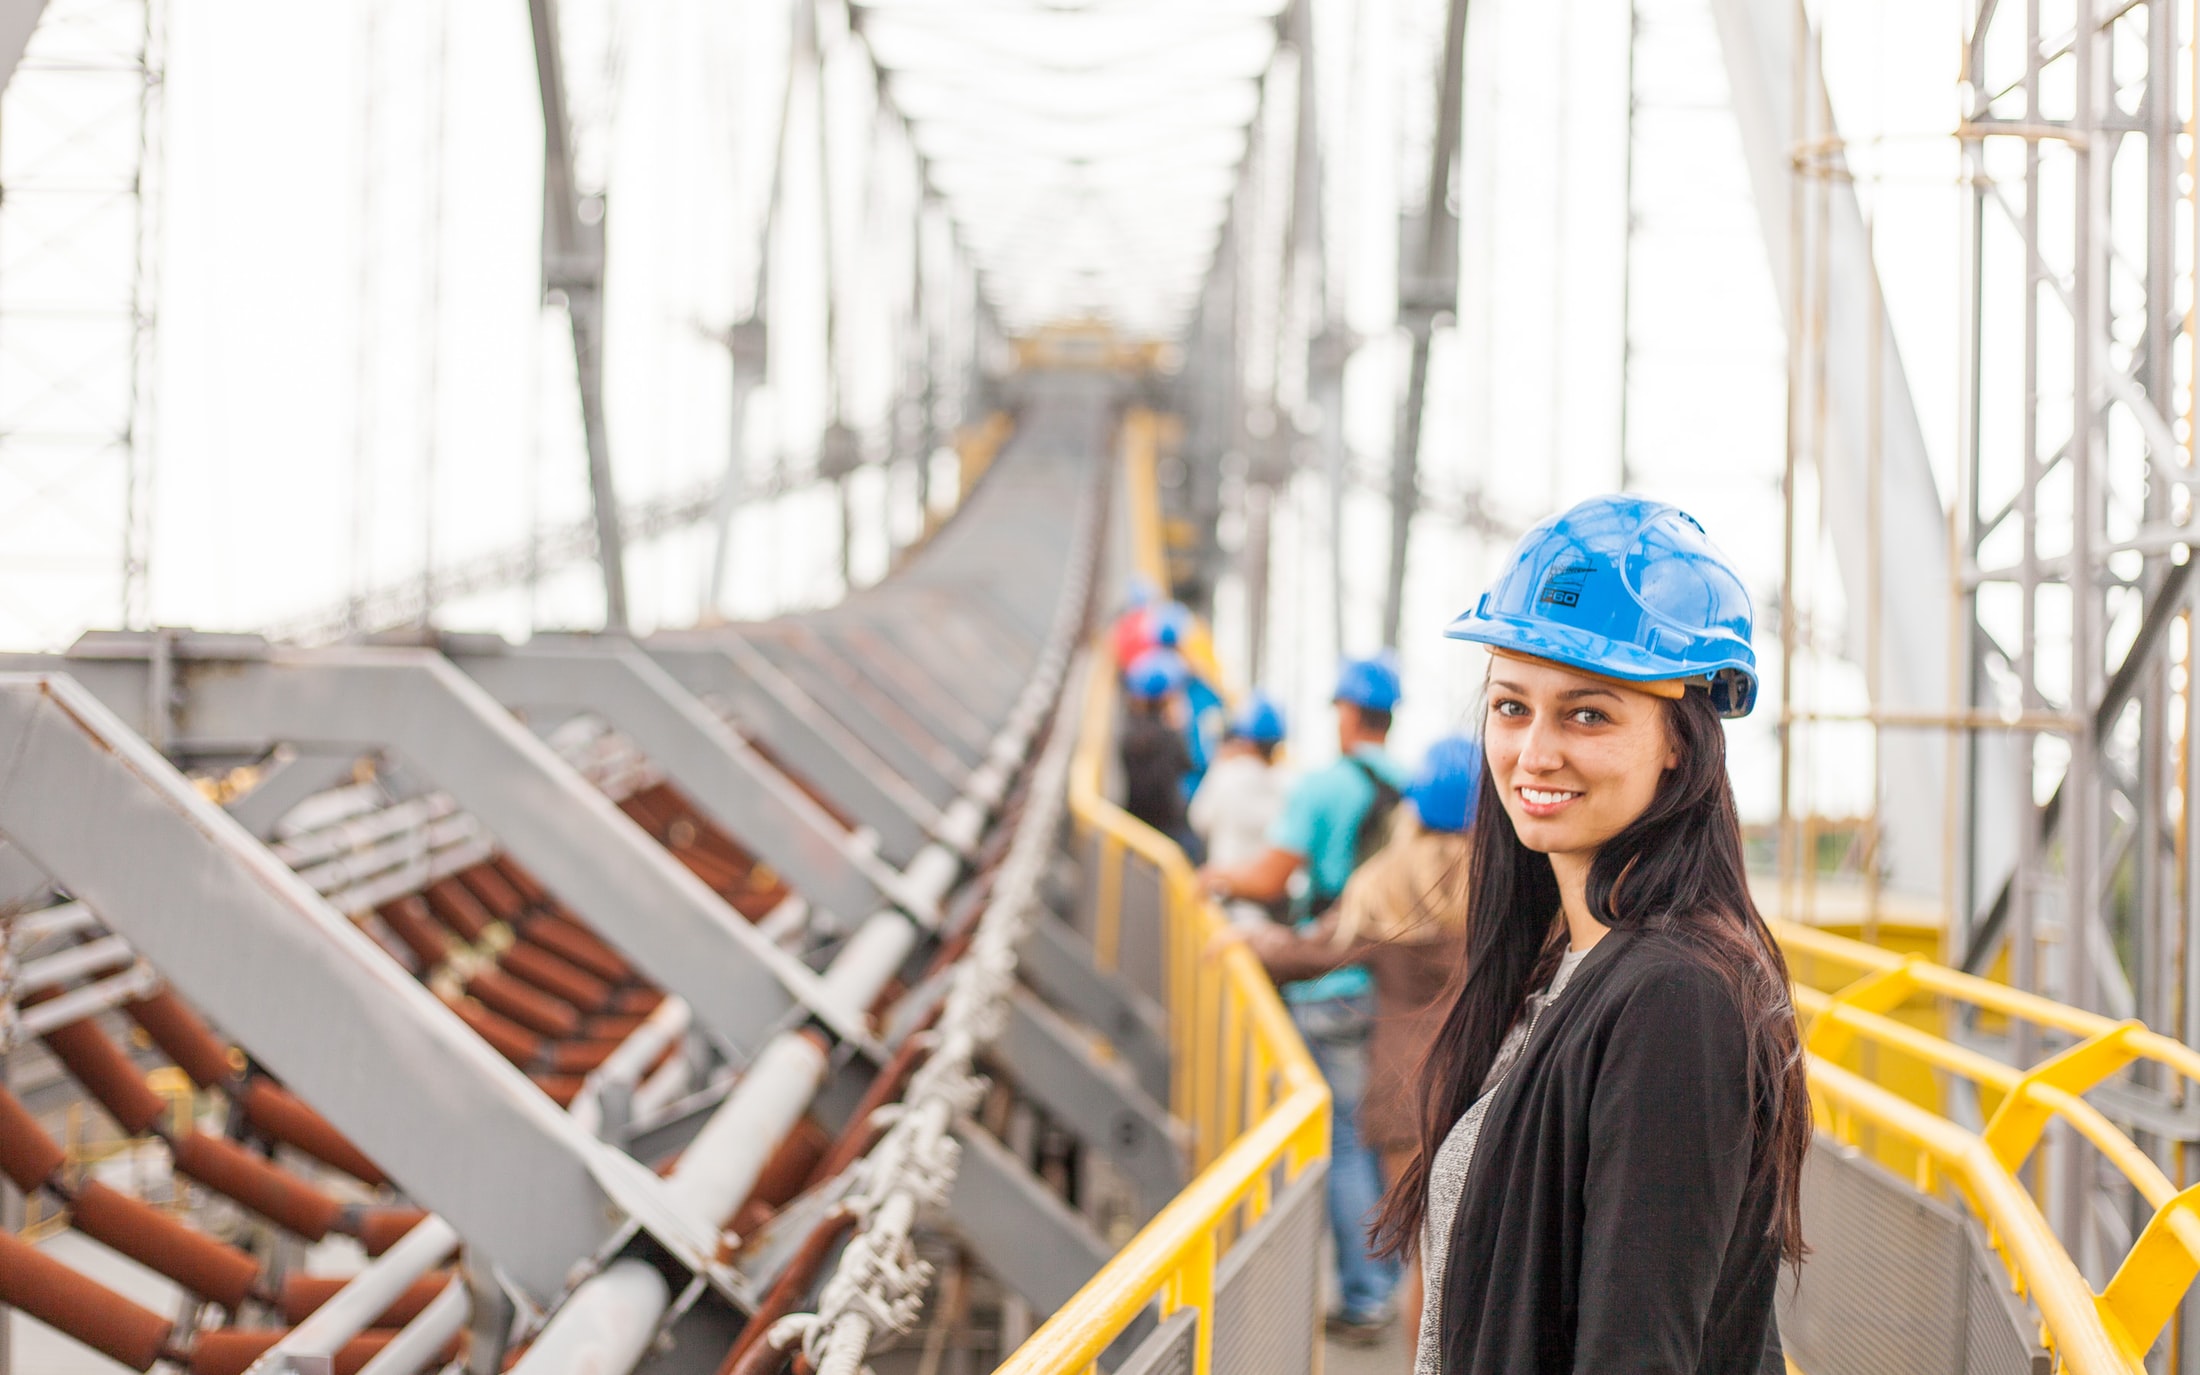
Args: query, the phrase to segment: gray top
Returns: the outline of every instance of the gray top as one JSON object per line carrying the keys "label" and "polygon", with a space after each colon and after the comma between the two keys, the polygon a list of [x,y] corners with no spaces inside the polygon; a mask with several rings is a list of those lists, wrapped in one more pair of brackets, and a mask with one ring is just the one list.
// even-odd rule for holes
{"label": "gray top", "polygon": [[1518,1059],[1540,1015],[1563,991],[1588,951],[1568,949],[1546,990],[1529,995],[1523,1014],[1509,1029],[1478,1095],[1443,1141],[1429,1169],[1429,1196],[1421,1240],[1423,1297],[1413,1375],[1440,1375],[1441,1345],[1440,1301],[1451,1234],[1481,1126],[1493,1097]]}

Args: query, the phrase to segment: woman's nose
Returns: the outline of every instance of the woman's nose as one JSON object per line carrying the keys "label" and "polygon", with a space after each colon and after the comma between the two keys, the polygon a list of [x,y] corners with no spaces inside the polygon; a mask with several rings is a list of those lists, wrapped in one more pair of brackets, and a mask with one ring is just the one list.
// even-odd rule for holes
{"label": "woman's nose", "polygon": [[1536,720],[1529,725],[1523,736],[1519,760],[1521,767],[1531,772],[1550,772],[1562,766],[1563,757],[1555,729],[1543,720]]}

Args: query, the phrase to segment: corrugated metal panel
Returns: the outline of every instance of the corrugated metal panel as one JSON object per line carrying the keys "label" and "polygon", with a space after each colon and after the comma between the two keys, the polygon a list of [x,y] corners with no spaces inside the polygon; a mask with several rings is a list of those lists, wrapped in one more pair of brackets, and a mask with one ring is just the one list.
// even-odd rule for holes
{"label": "corrugated metal panel", "polygon": [[2004,1298],[1998,1266],[1963,1213],[1939,1199],[1923,1195],[1863,1156],[1821,1136],[1807,1162],[1803,1185],[1804,1234],[1812,1250],[1797,1281],[1784,1272],[1778,1293],[1781,1340],[1791,1361],[1811,1375],[1880,1375],[1895,1371],[1935,1375],[2029,1375],[2036,1351],[2020,1311]]}
{"label": "corrugated metal panel", "polygon": [[1228,1252],[1218,1269],[1212,1366],[1215,1375],[1295,1375],[1313,1370],[1321,1305],[1319,1293],[1327,1161],[1311,1166],[1278,1196],[1269,1214]]}
{"label": "corrugated metal panel", "polygon": [[1194,1366],[1197,1325],[1197,1310],[1183,1309],[1158,1325],[1116,1370],[1114,1375],[1191,1375]]}
{"label": "corrugated metal panel", "polygon": [[1965,1375],[2051,1375],[2052,1361],[2036,1340],[2040,1322],[2012,1291],[2000,1262],[1981,1241],[1976,1228],[1967,1224],[1967,1233],[1973,1244],[1969,1247],[1966,1324],[1967,1346]]}

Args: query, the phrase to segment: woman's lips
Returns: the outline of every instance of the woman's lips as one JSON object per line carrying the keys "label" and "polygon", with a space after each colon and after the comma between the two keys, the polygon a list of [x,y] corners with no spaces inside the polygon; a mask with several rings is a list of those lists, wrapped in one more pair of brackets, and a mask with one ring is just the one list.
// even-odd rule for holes
{"label": "woman's lips", "polygon": [[1544,818],[1556,815],[1582,796],[1581,791],[1523,786],[1515,786],[1514,791],[1525,813],[1531,817]]}

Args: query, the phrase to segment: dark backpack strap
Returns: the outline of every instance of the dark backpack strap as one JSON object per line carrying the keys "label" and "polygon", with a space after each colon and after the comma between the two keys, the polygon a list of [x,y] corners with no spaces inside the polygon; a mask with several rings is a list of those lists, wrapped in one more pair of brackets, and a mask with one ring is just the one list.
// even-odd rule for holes
{"label": "dark backpack strap", "polygon": [[1371,852],[1365,840],[1370,826],[1388,822],[1403,798],[1403,791],[1357,755],[1347,755],[1347,759],[1367,780],[1374,790],[1374,797],[1361,815],[1355,828],[1353,848],[1355,867],[1365,862]]}

